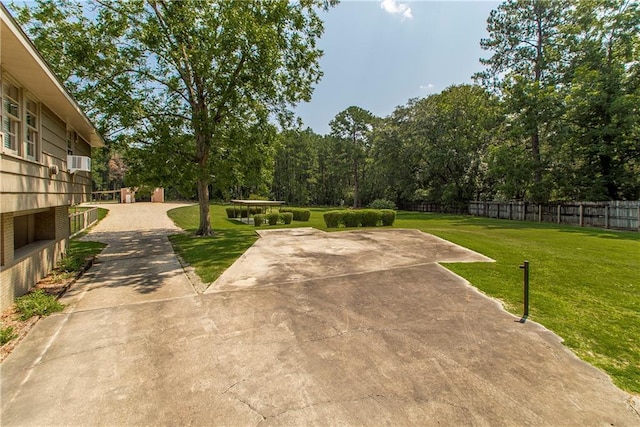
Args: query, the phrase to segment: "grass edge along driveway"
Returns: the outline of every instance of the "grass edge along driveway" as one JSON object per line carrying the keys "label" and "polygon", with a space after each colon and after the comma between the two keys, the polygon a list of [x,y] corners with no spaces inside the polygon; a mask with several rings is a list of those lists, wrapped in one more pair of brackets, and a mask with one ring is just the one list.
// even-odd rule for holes
{"label": "grass edge along driveway", "polygon": [[[529,261],[531,270],[530,319],[543,325],[563,338],[566,345],[584,360],[606,371],[617,386],[631,393],[640,394],[640,233],[615,231],[473,217],[469,216],[399,212],[394,227],[417,229],[443,238],[493,258],[496,263],[443,264],[447,268],[463,277],[484,293],[501,301],[506,310],[517,315],[522,315],[522,271],[518,267],[525,259]],[[212,237],[194,237],[198,224],[198,206],[191,206],[172,210],[167,213],[185,233],[169,237],[175,250],[192,267],[205,283],[211,283],[256,241],[255,227],[227,219],[223,206],[211,204],[211,219],[216,235]],[[313,208],[310,222],[294,222],[288,226],[262,227],[275,228],[309,226],[326,230],[321,214],[329,209]]]}

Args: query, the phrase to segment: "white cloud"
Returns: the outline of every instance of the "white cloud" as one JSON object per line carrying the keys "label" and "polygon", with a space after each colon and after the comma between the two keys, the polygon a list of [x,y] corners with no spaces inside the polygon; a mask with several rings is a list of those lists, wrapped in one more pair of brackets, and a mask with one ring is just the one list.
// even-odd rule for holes
{"label": "white cloud", "polygon": [[431,83],[424,85],[420,85],[419,88],[425,90],[431,91],[436,87],[432,84]]}
{"label": "white cloud", "polygon": [[385,10],[387,13],[394,14],[401,14],[403,18],[401,19],[413,19],[411,8],[406,5],[408,4],[401,4],[396,2],[396,0],[381,0],[381,8]]}

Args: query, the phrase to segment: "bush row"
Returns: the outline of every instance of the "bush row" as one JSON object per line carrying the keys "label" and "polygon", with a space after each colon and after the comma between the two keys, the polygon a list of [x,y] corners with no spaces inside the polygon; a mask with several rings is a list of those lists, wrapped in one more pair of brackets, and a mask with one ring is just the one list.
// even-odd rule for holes
{"label": "bush row", "polygon": [[226,210],[227,218],[233,219],[234,218],[246,218],[251,215],[260,214],[262,213],[262,207],[248,207],[250,208],[244,207],[226,207],[225,210]]}
{"label": "bush row", "polygon": [[307,209],[299,208],[280,208],[279,212],[284,213],[292,213],[293,215],[293,220],[298,221],[309,221],[311,215],[311,211]]}
{"label": "bush row", "polygon": [[290,224],[293,219],[293,213],[286,212],[284,213],[280,213],[258,214],[254,215],[254,224],[256,227],[264,224],[275,225],[279,223],[284,224]]}
{"label": "bush row", "polygon": [[325,223],[328,228],[336,228],[341,226],[346,227],[356,227],[360,226],[367,227],[372,227],[380,225],[385,226],[390,226],[394,223],[396,215],[395,211],[387,209],[375,210],[377,209],[364,209],[360,210],[337,210],[324,213],[324,219]]}

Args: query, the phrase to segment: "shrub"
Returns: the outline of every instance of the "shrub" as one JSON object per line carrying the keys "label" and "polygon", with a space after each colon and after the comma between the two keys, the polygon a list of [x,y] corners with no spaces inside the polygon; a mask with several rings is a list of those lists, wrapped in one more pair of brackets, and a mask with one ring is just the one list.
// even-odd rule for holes
{"label": "shrub", "polygon": [[233,219],[236,218],[239,213],[237,208],[231,207],[226,207],[225,210],[226,210],[227,218]]}
{"label": "shrub", "polygon": [[279,216],[280,220],[285,224],[291,224],[292,221],[294,217],[294,213],[288,212],[283,212],[285,213],[280,213]]}
{"label": "shrub", "polygon": [[279,212],[284,213],[292,213],[293,215],[293,220],[298,221],[309,221],[311,215],[311,211],[309,209],[295,208],[280,208]]}
{"label": "shrub", "polygon": [[55,312],[62,311],[65,307],[52,296],[46,294],[42,289],[38,289],[38,290],[23,296],[16,299],[16,306],[21,315],[21,320],[26,320],[35,315],[46,316]]}
{"label": "shrub", "polygon": [[0,345],[3,345],[7,343],[13,339],[17,337],[17,335],[14,331],[13,327],[8,326],[10,327],[0,328]]}
{"label": "shrub", "polygon": [[248,218],[249,214],[249,210],[245,207],[241,207],[243,208],[240,208],[240,218]]}
{"label": "shrub", "polygon": [[361,211],[353,210],[348,210],[343,212],[342,216],[345,227],[357,227],[361,224],[362,220],[362,215]]}
{"label": "shrub", "polygon": [[375,200],[369,204],[369,207],[373,209],[392,209],[390,210],[396,209],[396,206],[394,202],[386,199],[377,199]]}
{"label": "shrub", "polygon": [[262,207],[255,206],[253,207],[249,207],[249,211],[251,215],[260,214],[262,214]]}
{"label": "shrub", "polygon": [[68,255],[64,257],[59,260],[56,267],[59,271],[68,273],[73,272],[77,272],[81,271],[85,262],[84,259]]}
{"label": "shrub", "polygon": [[256,226],[260,226],[266,222],[266,215],[264,214],[257,214],[253,216],[254,220],[254,225]]}
{"label": "shrub", "polygon": [[271,213],[266,215],[269,225],[276,225],[279,219],[280,214],[278,213]]}
{"label": "shrub", "polygon": [[361,223],[363,227],[373,227],[377,226],[381,219],[382,215],[380,210],[367,209],[360,211],[362,216]]}
{"label": "shrub", "polygon": [[323,217],[327,228],[336,228],[340,225],[339,224],[342,214],[343,211],[328,211],[323,214]]}
{"label": "shrub", "polygon": [[392,226],[394,222],[396,217],[396,213],[394,210],[384,209],[380,211],[381,213],[381,217],[382,225],[385,226]]}
{"label": "shrub", "polygon": [[[305,222],[310,220],[311,212],[309,209],[300,209],[298,212],[298,218],[297,220],[301,221],[305,221]],[[295,212],[294,215],[295,217]]]}

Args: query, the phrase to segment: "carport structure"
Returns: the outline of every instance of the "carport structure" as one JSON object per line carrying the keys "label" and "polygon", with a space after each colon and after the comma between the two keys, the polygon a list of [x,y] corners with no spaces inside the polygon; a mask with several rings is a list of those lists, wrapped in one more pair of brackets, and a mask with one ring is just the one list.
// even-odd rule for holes
{"label": "carport structure", "polygon": [[[271,210],[275,206],[281,206],[287,202],[281,201],[255,200],[247,200],[237,199],[235,200],[231,200],[231,204],[232,203],[235,211],[236,206],[239,206],[239,210],[241,211],[243,206],[249,209],[252,207],[259,207],[263,208],[263,212],[266,213],[267,209]],[[246,221],[247,225],[249,222],[249,214],[247,214]],[[243,220],[242,216],[240,219]]]}

